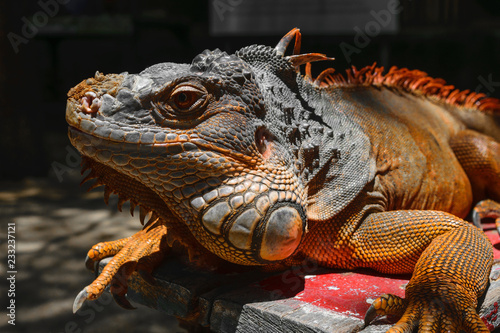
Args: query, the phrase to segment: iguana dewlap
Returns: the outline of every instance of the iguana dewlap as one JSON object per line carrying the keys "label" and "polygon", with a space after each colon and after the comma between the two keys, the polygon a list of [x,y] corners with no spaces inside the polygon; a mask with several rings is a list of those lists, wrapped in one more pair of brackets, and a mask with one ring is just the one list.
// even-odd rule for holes
{"label": "iguana dewlap", "polygon": [[[89,252],[87,262],[89,268],[105,257],[114,256],[96,280],[82,291],[75,301],[75,312],[86,299],[98,299],[107,285],[121,306],[131,307],[125,298],[127,277],[136,269],[147,276],[171,248],[184,248],[193,260],[263,266],[268,269],[294,265],[304,260],[314,260],[323,266],[350,269],[366,267],[385,273],[413,273],[404,300],[387,294],[375,301],[367,316],[368,321],[379,315],[392,314],[402,317],[390,332],[408,332],[417,327],[423,332],[444,332],[448,331],[489,332],[476,312],[477,299],[485,292],[493,259],[492,246],[479,228],[463,220],[478,202],[473,215],[476,226],[483,216],[500,218],[500,102],[483,94],[457,90],[440,79],[429,78],[424,72],[393,68],[386,73],[374,66],[348,70],[345,78],[329,68],[315,79],[311,78],[311,62],[330,59],[320,53],[300,54],[300,32],[294,28],[273,48],[260,45],[248,46],[231,55],[218,51],[204,51],[189,64],[162,63],[150,67],[138,74],[97,74],[70,90],[66,115],[71,142],[83,155],[84,169],[91,169],[86,179],[97,178],[95,186],[105,185],[105,201],[112,192],[119,195],[119,209],[125,201],[131,201],[131,210],[140,205],[141,222],[147,221],[142,231],[126,239],[97,244]],[[292,55],[285,55],[287,45],[295,38]],[[305,75],[300,74],[300,66],[305,64]]]}

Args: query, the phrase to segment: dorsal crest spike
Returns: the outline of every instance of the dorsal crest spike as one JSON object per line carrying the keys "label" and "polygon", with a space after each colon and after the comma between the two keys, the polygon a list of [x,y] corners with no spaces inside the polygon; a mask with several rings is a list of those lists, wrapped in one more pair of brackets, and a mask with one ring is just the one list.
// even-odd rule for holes
{"label": "dorsal crest spike", "polygon": [[461,91],[452,85],[447,85],[445,80],[428,76],[425,72],[417,70],[409,70],[405,68],[391,67],[387,73],[383,74],[385,68],[381,67],[376,67],[376,63],[369,66],[359,69],[353,66],[346,70],[345,76],[335,72],[332,68],[324,71],[315,79],[310,78],[310,73],[304,76],[305,80],[319,87],[366,86],[384,86],[384,87],[401,89],[417,95],[432,96],[440,99],[447,104],[471,108],[475,108],[487,113],[500,114],[500,100],[492,97],[488,97],[483,93],[479,93],[468,90]]}
{"label": "dorsal crest spike", "polygon": [[307,62],[305,68],[305,76],[304,76],[307,81],[312,82],[312,76],[311,63]]}
{"label": "dorsal crest spike", "polygon": [[293,54],[296,55],[300,53],[301,42],[301,38],[300,29],[296,28],[294,28],[291,30],[284,36],[282,38],[276,46],[275,49],[278,55],[283,56],[285,53],[288,46],[293,38],[295,38],[295,42],[294,47]]}
{"label": "dorsal crest spike", "polygon": [[297,67],[303,64],[305,64],[311,62],[317,61],[334,60],[334,58],[327,57],[325,54],[317,53],[306,53],[308,54],[303,54],[287,56],[286,59],[290,61],[294,67]]}
{"label": "dorsal crest spike", "polygon": [[335,70],[332,68],[328,68],[320,73],[316,79],[314,80],[314,84],[319,85],[324,81],[328,83],[330,82],[329,80],[329,76],[334,74]]}

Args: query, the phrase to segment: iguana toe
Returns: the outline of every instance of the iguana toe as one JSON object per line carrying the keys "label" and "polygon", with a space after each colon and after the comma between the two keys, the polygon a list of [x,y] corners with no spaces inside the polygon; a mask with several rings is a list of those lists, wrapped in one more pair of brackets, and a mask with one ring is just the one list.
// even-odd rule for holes
{"label": "iguana toe", "polygon": [[470,295],[470,290],[468,290],[455,281],[448,281],[442,279],[434,281],[426,280],[418,282],[410,283],[406,289],[406,297],[405,301],[408,305],[405,310],[401,318],[387,333],[406,332],[413,332],[413,330],[418,328],[418,332],[440,333],[447,332],[490,332],[475,310],[476,305],[476,301],[474,297]]}
{"label": "iguana toe", "polygon": [[407,304],[404,299],[394,295],[390,294],[383,294],[372,303],[365,316],[365,326],[369,325],[372,321],[379,317],[384,316],[394,316],[400,318],[404,312],[406,308]]}
{"label": "iguana toe", "polygon": [[126,237],[128,238],[119,239],[114,241],[106,242],[101,242],[93,246],[88,252],[85,260],[85,264],[88,269],[95,272],[98,272],[98,268],[99,262],[103,259],[117,254],[125,245],[132,237]]}

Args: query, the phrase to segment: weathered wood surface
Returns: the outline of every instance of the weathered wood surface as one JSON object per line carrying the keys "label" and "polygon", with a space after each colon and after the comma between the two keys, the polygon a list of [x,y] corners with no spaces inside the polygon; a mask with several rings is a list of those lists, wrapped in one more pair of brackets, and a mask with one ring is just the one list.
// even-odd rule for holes
{"label": "weathered wood surface", "polygon": [[[366,328],[362,319],[372,300],[383,293],[394,293],[404,297],[404,287],[408,277],[389,277],[364,270],[356,273],[322,269],[309,265],[276,273],[264,273],[253,269],[242,273],[220,273],[201,270],[182,263],[176,259],[169,259],[154,274],[156,285],[150,285],[135,273],[129,280],[129,291],[127,296],[130,300],[190,321],[215,332],[359,332],[370,333],[385,332],[390,325],[372,325]],[[491,330],[500,326],[500,316],[498,316],[498,303],[500,299],[500,280],[491,283],[480,311],[481,316]],[[496,265],[491,273],[493,277],[500,275],[500,266]],[[496,258],[499,252],[495,249]]]}

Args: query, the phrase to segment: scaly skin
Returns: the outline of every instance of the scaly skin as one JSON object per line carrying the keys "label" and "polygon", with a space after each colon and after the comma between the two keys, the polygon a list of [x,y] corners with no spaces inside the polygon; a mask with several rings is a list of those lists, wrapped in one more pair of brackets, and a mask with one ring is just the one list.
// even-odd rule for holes
{"label": "scaly skin", "polygon": [[[484,216],[498,218],[500,194],[500,101],[476,93],[462,92],[419,71],[391,68],[387,74],[374,66],[348,70],[346,79],[329,68],[313,80],[310,62],[330,59],[320,53],[300,54],[300,33],[294,28],[273,48],[256,45],[243,48],[231,56],[218,50],[202,52],[190,65],[166,63],[153,66],[139,74],[101,75],[85,80],[70,91],[66,116],[71,141],[84,157],[85,168],[91,170],[86,179],[97,179],[93,187],[105,185],[105,201],[112,192],[119,195],[119,207],[129,199],[132,209],[139,205],[144,229],[129,239],[95,245],[89,252],[87,266],[91,267],[105,257],[115,255],[99,277],[75,299],[75,312],[85,300],[97,298],[108,284],[120,305],[130,307],[125,298],[126,280],[134,270],[150,273],[170,248],[184,249],[192,261],[220,265],[229,262],[239,265],[255,265],[270,269],[296,264],[307,258],[327,267],[347,268],[368,267],[384,273],[413,273],[404,300],[387,294],[375,301],[366,318],[368,323],[377,316],[387,314],[402,316],[390,332],[408,332],[417,327],[422,332],[466,331],[471,332],[488,331],[475,311],[477,300],[485,291],[493,259],[492,247],[480,229],[462,220],[480,200],[472,214],[476,226]],[[285,50],[295,37],[293,55],[285,56]],[[299,67],[304,64],[305,76],[299,75]]]}

